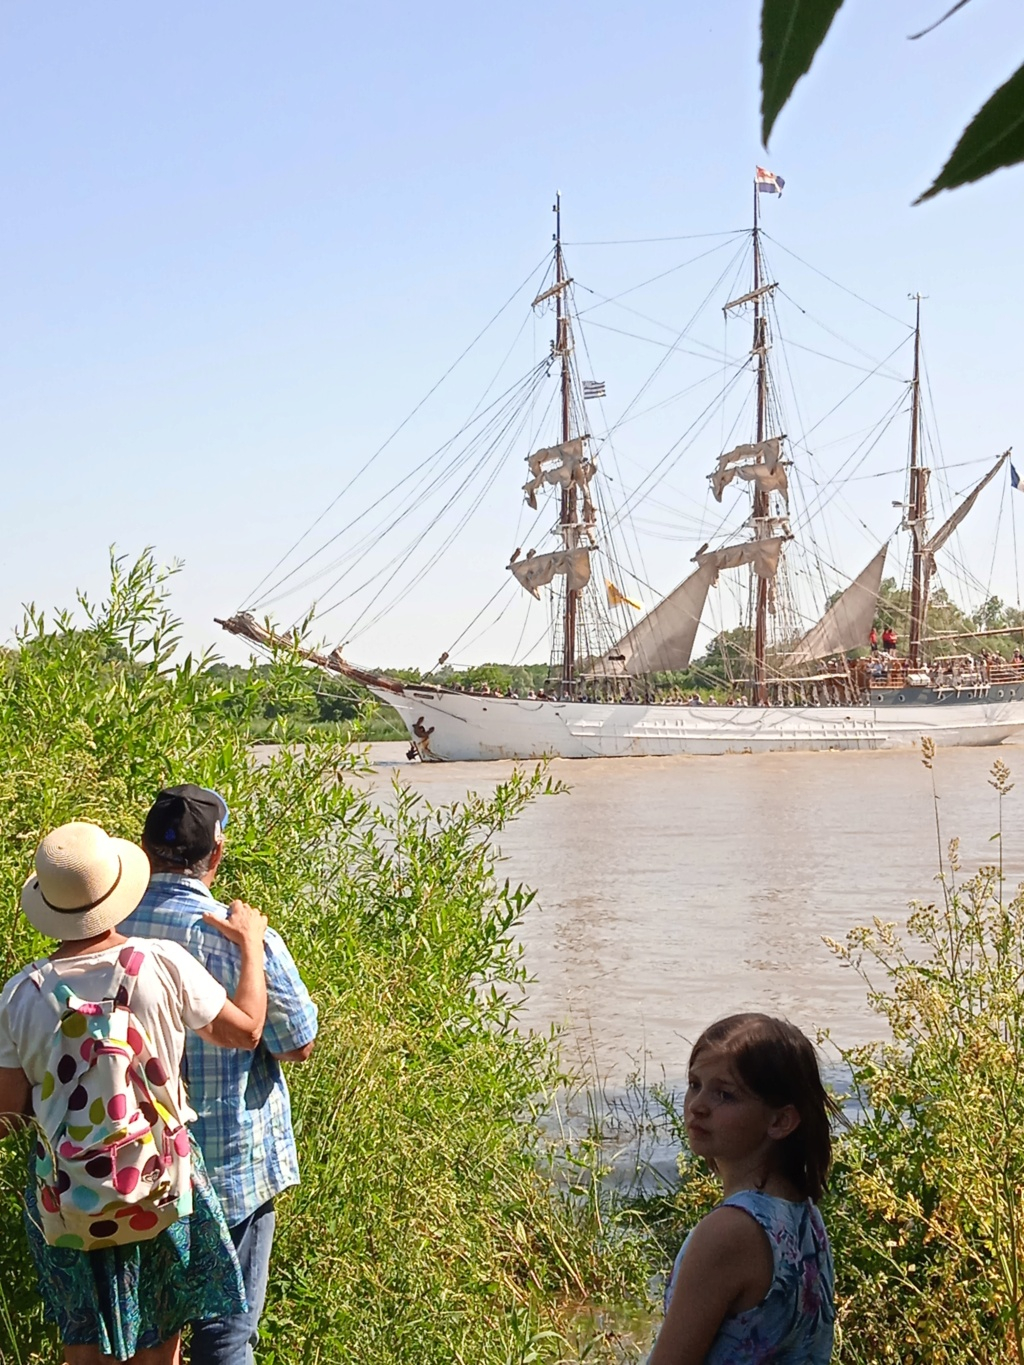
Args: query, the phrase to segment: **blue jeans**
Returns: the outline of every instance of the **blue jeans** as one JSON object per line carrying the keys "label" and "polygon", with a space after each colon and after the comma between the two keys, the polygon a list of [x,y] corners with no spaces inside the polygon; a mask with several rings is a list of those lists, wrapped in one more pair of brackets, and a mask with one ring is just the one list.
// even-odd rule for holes
{"label": "blue jeans", "polygon": [[255,1365],[254,1349],[259,1339],[258,1326],[265,1302],[269,1276],[269,1265],[275,1225],[274,1201],[269,1200],[245,1220],[229,1229],[239,1258],[249,1311],[231,1317],[194,1323],[192,1329],[190,1365]]}

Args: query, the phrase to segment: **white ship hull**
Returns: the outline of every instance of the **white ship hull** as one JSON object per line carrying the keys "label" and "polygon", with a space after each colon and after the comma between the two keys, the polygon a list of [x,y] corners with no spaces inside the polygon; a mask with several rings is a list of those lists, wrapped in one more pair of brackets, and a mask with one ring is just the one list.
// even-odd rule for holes
{"label": "white ship hull", "polygon": [[377,696],[399,712],[421,758],[427,761],[480,761],[508,759],[632,757],[829,750],[864,750],[914,748],[925,735],[941,746],[984,746],[998,744],[1024,729],[1024,686],[934,694],[919,704],[888,699],[881,705],[802,707],[691,706],[517,699],[408,687],[401,695],[373,688]]}

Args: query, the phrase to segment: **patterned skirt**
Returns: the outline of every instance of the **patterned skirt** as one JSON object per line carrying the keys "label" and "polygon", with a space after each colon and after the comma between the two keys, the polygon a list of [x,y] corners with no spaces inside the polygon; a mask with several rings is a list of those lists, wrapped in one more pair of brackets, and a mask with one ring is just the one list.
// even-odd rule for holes
{"label": "patterned skirt", "polygon": [[187,1322],[228,1317],[247,1310],[239,1264],[218,1199],[209,1181],[199,1148],[192,1142],[193,1211],[151,1240],[89,1252],[52,1247],[46,1243],[40,1231],[34,1185],[31,1177],[25,1193],[25,1226],[47,1319],[58,1324],[65,1345],[97,1345],[101,1353],[120,1361],[128,1360],[140,1349],[157,1346],[173,1337]]}

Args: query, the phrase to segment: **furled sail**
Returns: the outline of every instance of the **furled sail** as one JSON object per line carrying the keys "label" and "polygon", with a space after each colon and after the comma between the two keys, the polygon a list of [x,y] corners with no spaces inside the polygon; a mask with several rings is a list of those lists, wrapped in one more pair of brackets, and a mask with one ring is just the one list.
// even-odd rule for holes
{"label": "furled sail", "polygon": [[765,493],[778,492],[785,498],[788,506],[788,477],[784,464],[779,462],[773,466],[767,463],[761,463],[736,466],[716,471],[711,477],[713,496],[720,502],[725,488],[733,479],[738,477],[750,482],[756,482],[760,491]]}
{"label": "furled sail", "polygon": [[678,586],[629,631],[609,652],[607,659],[621,663],[632,674],[685,669],[689,663],[696,634],[709,589],[718,573],[711,565],[700,567]]}
{"label": "furled sail", "polygon": [[931,559],[959,526],[971,510],[980,494],[991,481],[1010,457],[1011,451],[1008,450],[1001,455],[992,468],[948,519],[930,538],[923,549]]}
{"label": "furled sail", "polygon": [[568,591],[581,591],[589,582],[591,573],[590,556],[591,547],[577,547],[538,555],[531,550],[524,559],[511,562],[508,567],[521,585],[535,597],[540,598],[539,587],[549,584],[557,574],[565,574]]}
{"label": "furled sail", "polygon": [[775,436],[760,442],[743,444],[721,455],[719,459],[719,467],[724,467],[729,464],[745,459],[762,459],[767,463],[774,464],[780,459],[781,437]]}
{"label": "furled sail", "polygon": [[788,537],[783,535],[752,540],[710,551],[700,550],[694,558],[701,568],[710,567],[716,580],[720,570],[740,567],[750,563],[759,577],[766,579],[773,579],[778,572],[781,550]]}
{"label": "furled sail", "polygon": [[555,446],[540,449],[527,458],[528,467],[532,477],[523,487],[527,502],[532,509],[537,509],[537,491],[546,484],[565,490],[574,484],[583,495],[583,519],[587,524],[593,521],[593,509],[589,493],[589,484],[596,470],[595,462],[583,456],[584,437],[578,437]]}
{"label": "furled sail", "polygon": [[[721,501],[723,491],[737,474],[749,480],[762,477],[749,472],[729,468],[741,460],[750,460],[759,462],[745,469],[761,468],[774,474],[780,466],[781,437],[773,437],[761,442],[744,444],[720,455],[717,468],[711,476],[712,491],[716,501]],[[784,487],[787,483],[784,470],[782,476]]]}
{"label": "furled sail", "polygon": [[856,648],[866,643],[875,616],[888,545],[886,544],[825,612],[821,619],[799,642],[789,657],[790,664],[801,664],[836,653]]}

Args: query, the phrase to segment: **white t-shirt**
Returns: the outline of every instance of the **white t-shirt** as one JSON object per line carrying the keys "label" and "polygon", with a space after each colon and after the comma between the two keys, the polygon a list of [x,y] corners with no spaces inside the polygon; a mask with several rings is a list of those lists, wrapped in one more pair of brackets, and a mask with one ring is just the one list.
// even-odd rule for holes
{"label": "white t-shirt", "polygon": [[[172,1080],[179,1075],[186,1029],[200,1030],[215,1019],[225,1004],[227,993],[208,971],[179,944],[163,940],[129,938],[125,942],[142,951],[145,959],[132,993],[131,1010],[143,1027],[157,1056],[163,1061]],[[40,991],[29,977],[32,963],[9,980],[0,992],[0,1067],[21,1067],[33,1088],[33,1105],[38,1106],[39,1090],[48,1065],[62,1009],[52,989],[45,985],[50,971],[43,971],[44,988]],[[120,944],[99,951],[53,961],[49,964],[81,1000],[97,1002],[111,997],[119,956],[126,944]],[[195,1119],[181,1090],[182,1114],[187,1121]]]}

